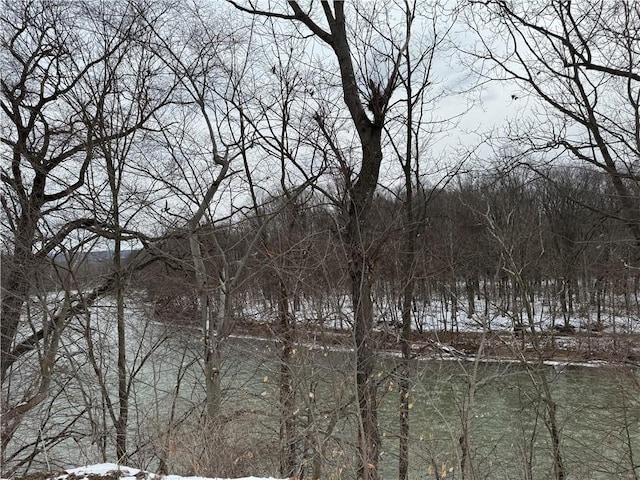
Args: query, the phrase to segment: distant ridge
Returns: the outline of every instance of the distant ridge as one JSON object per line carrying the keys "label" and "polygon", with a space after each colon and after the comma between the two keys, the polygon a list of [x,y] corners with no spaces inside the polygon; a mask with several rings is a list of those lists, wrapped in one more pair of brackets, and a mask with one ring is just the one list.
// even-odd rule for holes
{"label": "distant ridge", "polygon": [[[98,250],[100,251],[78,252],[73,256],[72,261],[77,262],[83,262],[91,264],[98,264],[112,261],[114,255],[114,251],[104,250]],[[121,250],[121,259],[126,260],[133,256],[141,250],[138,249]],[[62,263],[62,262],[66,262],[67,258],[64,254],[58,254],[53,257],[54,261]]]}

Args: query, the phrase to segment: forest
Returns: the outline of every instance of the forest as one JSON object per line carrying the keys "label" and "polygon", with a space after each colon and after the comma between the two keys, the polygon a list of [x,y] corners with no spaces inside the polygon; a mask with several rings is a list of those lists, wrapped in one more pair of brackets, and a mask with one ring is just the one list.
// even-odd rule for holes
{"label": "forest", "polygon": [[255,475],[302,479],[575,479],[640,478],[640,163],[640,5],[630,0],[462,1],[319,2],[232,0],[0,0],[1,376],[1,477],[25,478],[82,464],[110,462],[165,474],[233,477]]}

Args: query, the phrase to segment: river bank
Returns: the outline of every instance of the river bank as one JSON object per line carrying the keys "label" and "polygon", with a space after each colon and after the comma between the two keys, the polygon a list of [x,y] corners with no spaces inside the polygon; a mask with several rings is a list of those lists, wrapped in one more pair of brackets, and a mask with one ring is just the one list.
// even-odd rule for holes
{"label": "river bank", "polygon": [[[616,334],[605,332],[578,332],[570,334],[559,334],[555,332],[542,332],[533,337],[530,333],[522,332],[515,334],[507,331],[475,332],[440,332],[436,331],[420,332],[412,331],[409,341],[414,359],[450,359],[473,360],[479,357],[481,361],[498,362],[536,362],[541,361],[548,365],[565,364],[588,366],[596,366],[612,364],[621,364],[640,367],[640,334]],[[352,338],[350,330],[322,327],[302,323],[295,326],[295,341],[320,348],[352,350]],[[252,322],[239,322],[234,331],[235,335],[278,341],[279,333],[272,325]],[[375,340],[379,351],[387,354],[400,355],[402,341],[398,330],[380,329],[375,332]]]}

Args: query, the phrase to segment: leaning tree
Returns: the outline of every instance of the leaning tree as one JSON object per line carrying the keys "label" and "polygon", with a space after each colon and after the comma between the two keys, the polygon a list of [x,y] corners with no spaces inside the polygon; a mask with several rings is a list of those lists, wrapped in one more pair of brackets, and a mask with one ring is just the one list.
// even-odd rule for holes
{"label": "leaning tree", "polygon": [[[87,197],[89,172],[106,145],[132,136],[135,132],[152,123],[152,117],[167,101],[171,87],[157,80],[155,72],[142,62],[134,63],[133,44],[145,35],[145,28],[139,20],[146,12],[125,2],[114,4],[107,11],[85,2],[68,3],[59,2],[21,1],[1,3],[0,34],[2,71],[0,85],[2,165],[0,172],[3,235],[7,242],[3,246],[1,351],[2,411],[2,448],[3,454],[25,414],[44,402],[49,395],[63,332],[72,319],[84,314],[97,297],[113,289],[113,277],[86,295],[67,290],[63,302],[50,302],[44,292],[47,269],[59,259],[62,252],[73,249],[111,229],[113,218],[86,209],[81,199]],[[127,114],[110,123],[104,123],[117,99],[126,99]],[[40,309],[29,309],[36,292],[41,294]]]}

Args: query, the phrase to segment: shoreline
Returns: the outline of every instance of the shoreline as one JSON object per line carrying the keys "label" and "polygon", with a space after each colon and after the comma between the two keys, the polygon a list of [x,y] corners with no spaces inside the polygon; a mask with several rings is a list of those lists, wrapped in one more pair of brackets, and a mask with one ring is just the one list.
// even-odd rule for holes
{"label": "shoreline", "polygon": [[[533,364],[538,363],[554,368],[579,367],[594,368],[622,366],[640,368],[640,334],[611,334],[599,332],[597,336],[579,333],[568,335],[562,335],[547,333],[539,334],[537,350],[527,339],[507,332],[489,332],[485,334],[468,332],[412,332],[410,343],[413,360],[437,360],[491,363]],[[297,325],[295,331],[295,344],[311,349],[348,352],[353,350],[350,331]],[[266,342],[278,341],[278,334],[270,325],[241,323],[237,325],[230,338],[258,340]],[[377,352],[383,356],[401,357],[401,344],[398,336],[384,331],[376,331]],[[481,342],[483,353],[478,357]]]}

